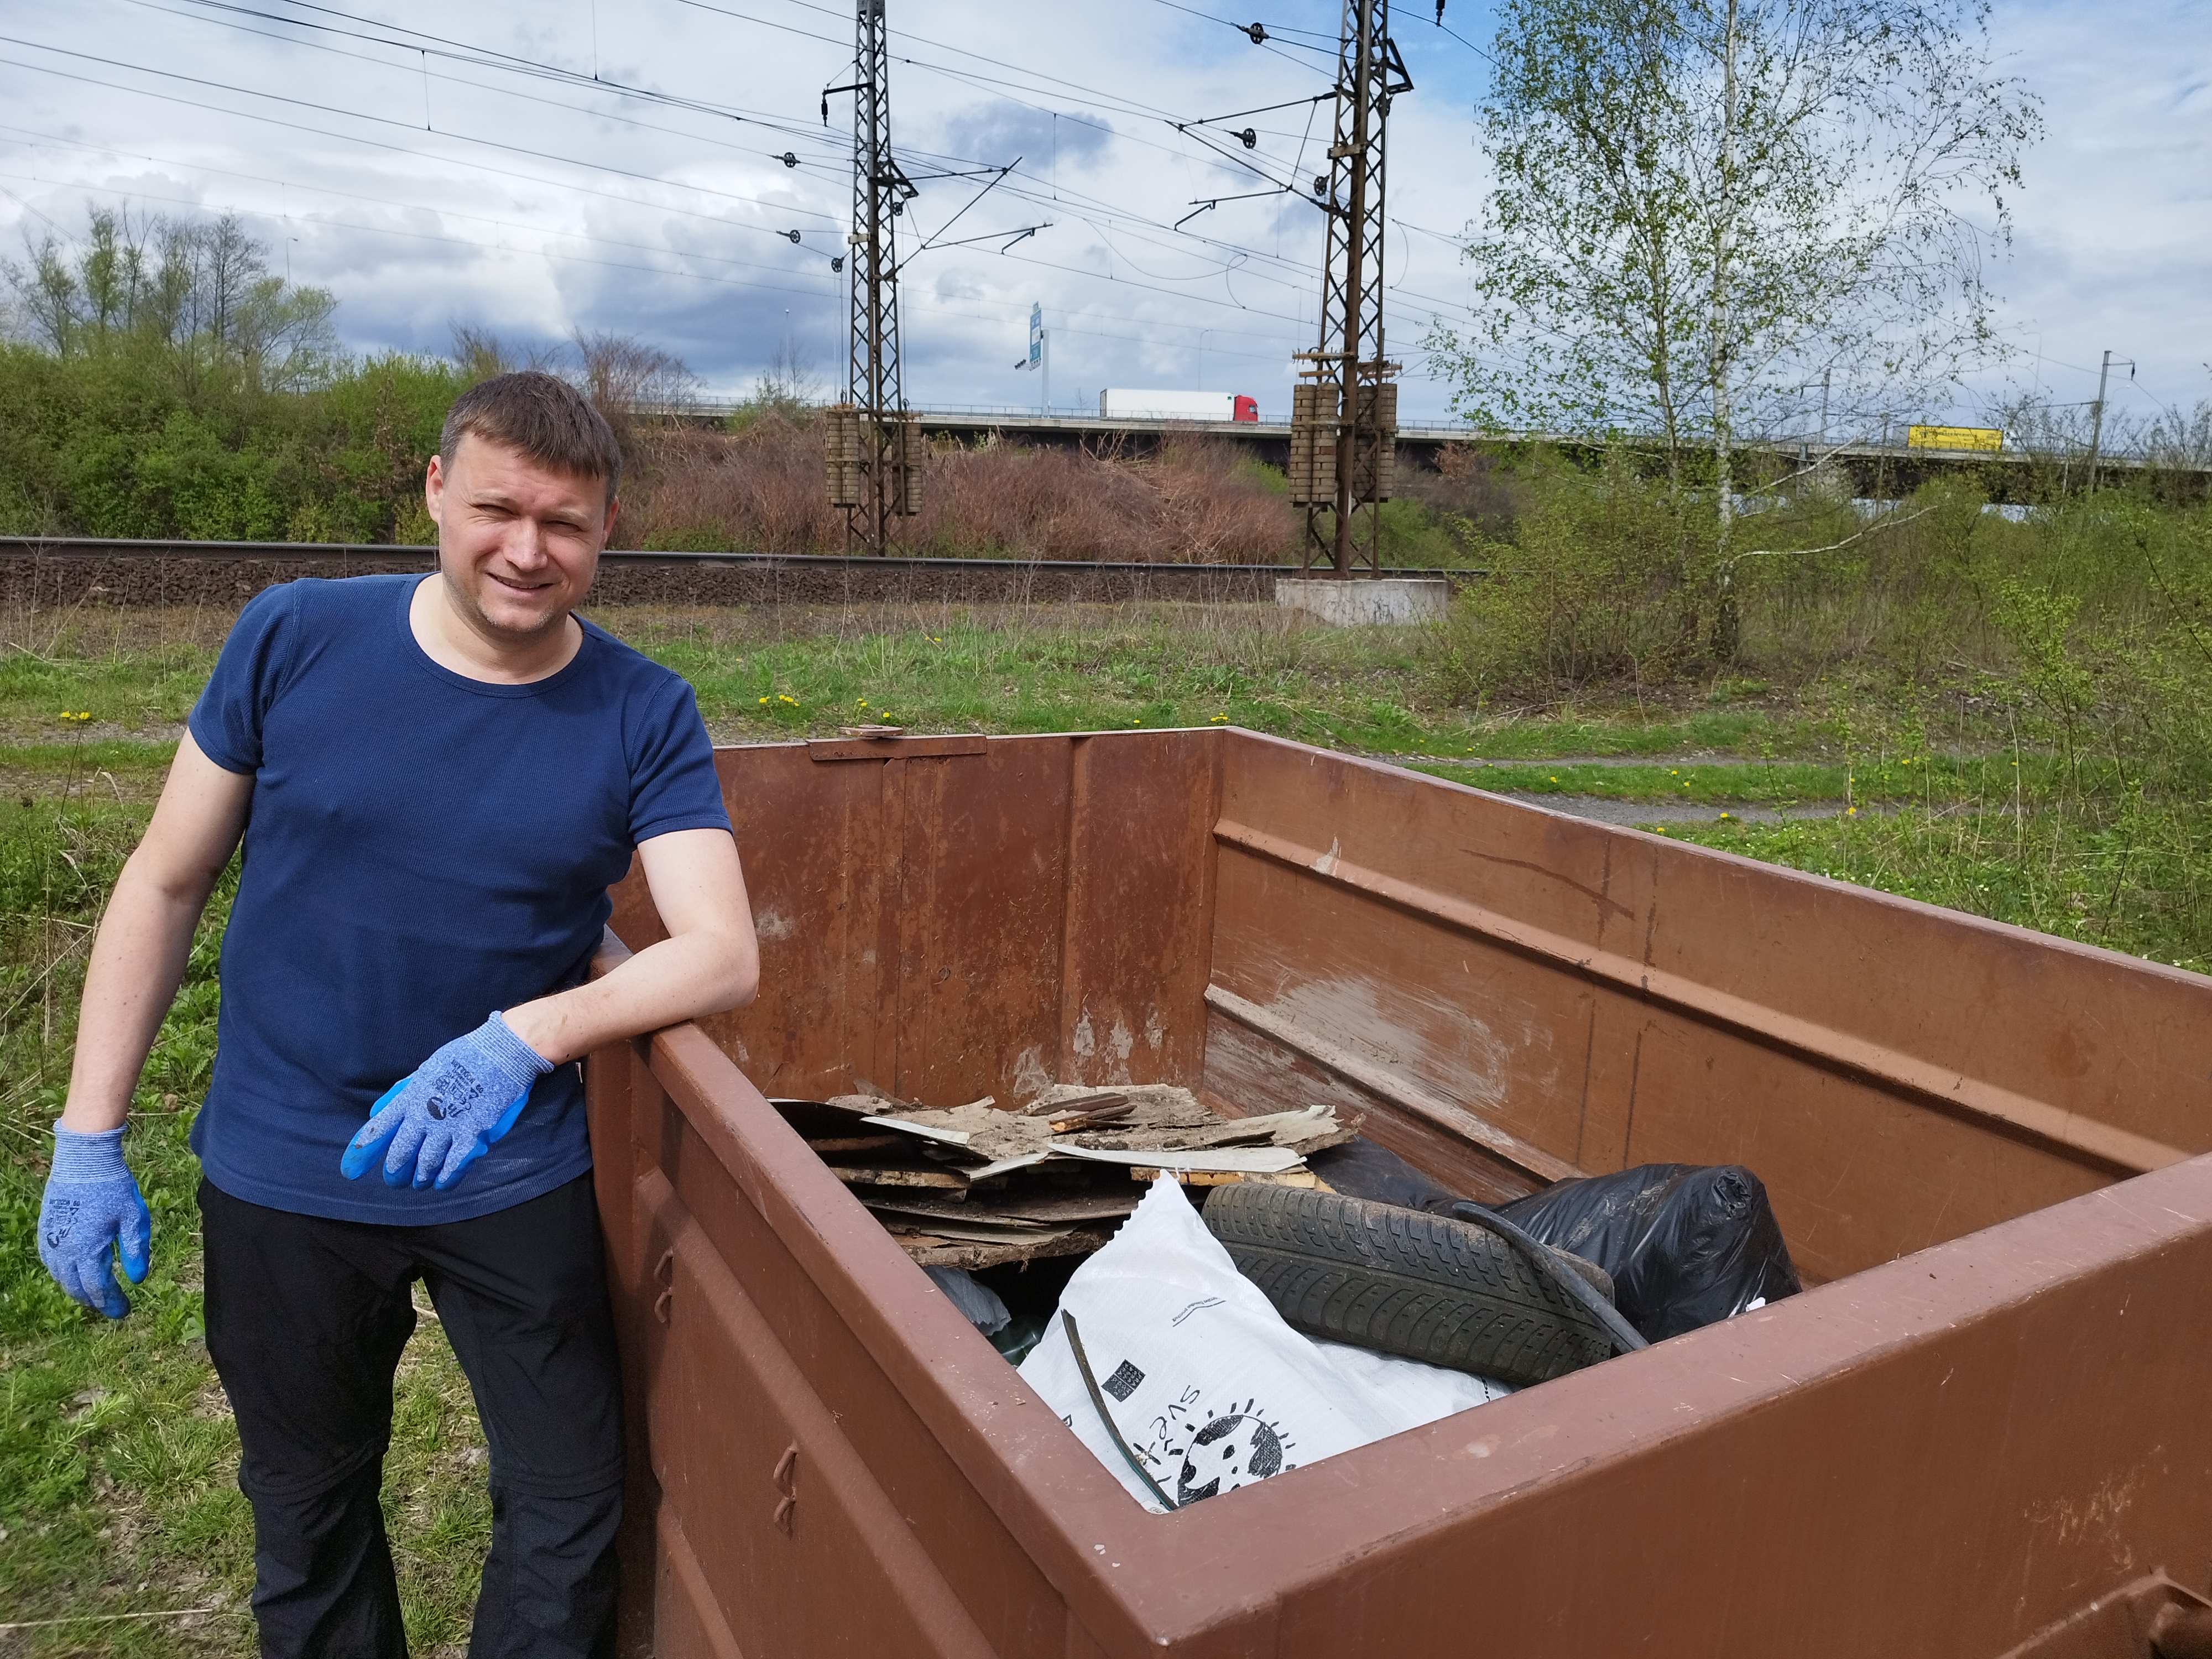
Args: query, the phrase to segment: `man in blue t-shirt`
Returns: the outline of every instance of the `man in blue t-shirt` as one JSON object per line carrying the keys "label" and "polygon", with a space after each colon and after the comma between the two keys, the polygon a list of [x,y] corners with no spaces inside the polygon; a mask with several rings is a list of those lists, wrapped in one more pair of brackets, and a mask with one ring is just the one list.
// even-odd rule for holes
{"label": "man in blue t-shirt", "polygon": [[[614,1552],[623,1474],[620,1389],[593,1199],[579,1058],[609,1043],[750,1001],[758,957],[742,874],[707,734],[687,684],[575,616],[615,518],[620,454],[608,426],[571,386],[540,374],[489,380],[454,404],[425,483],[441,566],[435,576],[294,581],[247,605],[197,707],[147,833],[119,877],[92,950],[71,1080],[40,1224],[41,1257],[71,1296],[116,1319],[129,1311],[111,1258],[137,1283],[146,1273],[151,1220],[120,1152],[126,1108],[183,971],[197,918],[242,836],[241,875],[223,945],[218,1060],[191,1140],[200,1156],[206,1339],[237,1421],[256,1527],[256,1609],[263,1655],[404,1656],[404,1633],[379,1498],[396,1365],[416,1320],[410,1286],[422,1279],[471,1384],[489,1444],[493,1528],[471,1656],[611,1653]],[[637,858],[669,936],[592,981],[587,972],[617,882]]]}

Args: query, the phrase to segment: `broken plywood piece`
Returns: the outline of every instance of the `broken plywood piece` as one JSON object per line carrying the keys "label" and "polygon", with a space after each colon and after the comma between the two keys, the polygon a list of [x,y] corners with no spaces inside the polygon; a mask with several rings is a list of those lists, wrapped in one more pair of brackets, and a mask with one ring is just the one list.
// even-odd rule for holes
{"label": "broken plywood piece", "polygon": [[1119,1220],[1132,1212],[1143,1194],[1119,1182],[1110,1188],[1058,1196],[1024,1194],[1015,1190],[972,1198],[913,1192],[894,1194],[858,1194],[871,1210],[921,1218],[939,1217],[962,1222],[1036,1227]]}
{"label": "broken plywood piece", "polygon": [[1181,1170],[1134,1166],[1129,1170],[1134,1182],[1147,1184],[1165,1175],[1184,1186],[1209,1187],[1243,1183],[1279,1185],[1315,1190],[1334,1191],[1310,1170],[1299,1169],[1276,1173],[1260,1173],[1198,1170]]}
{"label": "broken plywood piece", "polygon": [[898,1102],[863,1083],[864,1092],[832,1100],[877,1135],[839,1134],[824,1124],[816,1135],[830,1166],[917,1262],[974,1267],[1095,1249],[1134,1208],[1146,1182],[1162,1172],[1195,1186],[1246,1180],[1320,1186],[1304,1164],[1304,1153],[1341,1142],[1352,1133],[1326,1104],[1240,1119],[1224,1118],[1181,1086],[1161,1085],[1091,1087],[1057,1085],[1020,1111],[1000,1109],[989,1097],[944,1109]]}
{"label": "broken plywood piece", "polygon": [[979,1226],[939,1218],[910,1218],[885,1215],[879,1218],[894,1236],[914,1234],[951,1242],[1015,1246],[1044,1246],[1056,1242],[1071,1231],[1072,1228],[1019,1228]]}
{"label": "broken plywood piece", "polygon": [[875,1185],[965,1190],[970,1183],[966,1175],[951,1170],[913,1168],[859,1167],[832,1164],[828,1166],[832,1173],[848,1185]]}
{"label": "broken plywood piece", "polygon": [[1292,1148],[1303,1155],[1348,1141],[1357,1131],[1339,1122],[1333,1106],[1320,1103],[1296,1110],[1240,1119],[1224,1119],[1209,1115],[1209,1121],[1203,1126],[1164,1129],[1116,1123],[1109,1128],[1074,1137],[1081,1145],[1099,1149],[1136,1151],[1159,1148],[1188,1150],[1259,1144]]}
{"label": "broken plywood piece", "polygon": [[972,1139],[972,1133],[934,1123],[929,1123],[890,1115],[871,1115],[861,1120],[866,1124],[953,1146],[968,1146]]}
{"label": "broken plywood piece", "polygon": [[1185,1152],[1169,1147],[1136,1151],[1064,1146],[1055,1149],[1061,1156],[1129,1167],[1146,1167],[1178,1171],[1279,1174],[1300,1167],[1303,1161],[1297,1151],[1280,1147],[1228,1147]]}
{"label": "broken plywood piece", "polygon": [[957,1267],[973,1271],[1016,1262],[1091,1253],[1103,1247],[1111,1235],[1108,1230],[1075,1229],[1045,1243],[1024,1243],[1018,1244],[967,1243],[935,1238],[925,1234],[893,1236],[917,1265]]}
{"label": "broken plywood piece", "polygon": [[1221,1121],[1218,1115],[1203,1104],[1191,1091],[1176,1085],[1116,1085],[1103,1091],[1094,1085],[1056,1085],[1023,1108],[1025,1115],[1057,1115],[1100,1103],[1105,1096],[1118,1095],[1131,1107],[1133,1121],[1153,1127],[1198,1127]]}
{"label": "broken plywood piece", "polygon": [[912,1110],[896,1115],[871,1116],[865,1121],[871,1124],[963,1149],[988,1163],[1043,1152],[1050,1141],[1050,1127],[1047,1121],[996,1109],[987,1101],[943,1110]]}

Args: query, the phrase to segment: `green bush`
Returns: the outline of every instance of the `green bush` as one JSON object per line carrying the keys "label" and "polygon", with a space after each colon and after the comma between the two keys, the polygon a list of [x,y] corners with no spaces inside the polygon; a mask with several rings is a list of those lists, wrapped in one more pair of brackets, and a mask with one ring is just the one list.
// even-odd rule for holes
{"label": "green bush", "polygon": [[213,539],[392,542],[403,528],[417,536],[421,480],[447,410],[463,382],[450,366],[392,354],[336,368],[320,385],[297,391],[187,383],[155,345],[133,344],[108,353],[60,355],[21,341],[0,343],[0,533]]}
{"label": "green bush", "polygon": [[1508,539],[1486,539],[1473,551],[1486,578],[1462,590],[1439,635],[1440,665],[1445,683],[1469,702],[1502,694],[1543,698],[1607,681],[1662,682],[1695,665],[1711,631],[1712,515],[1708,503],[1639,476],[1626,453],[1613,450],[1592,471],[1576,468],[1553,456],[1538,455],[1528,465],[1529,496]]}

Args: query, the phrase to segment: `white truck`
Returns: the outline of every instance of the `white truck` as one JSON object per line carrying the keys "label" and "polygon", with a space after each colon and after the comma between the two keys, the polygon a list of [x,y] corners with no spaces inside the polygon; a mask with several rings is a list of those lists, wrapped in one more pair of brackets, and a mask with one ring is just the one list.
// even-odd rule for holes
{"label": "white truck", "polygon": [[1255,422],[1259,420],[1257,399],[1240,394],[1149,389],[1106,389],[1100,393],[1099,414],[1102,420],[1171,421],[1201,422]]}

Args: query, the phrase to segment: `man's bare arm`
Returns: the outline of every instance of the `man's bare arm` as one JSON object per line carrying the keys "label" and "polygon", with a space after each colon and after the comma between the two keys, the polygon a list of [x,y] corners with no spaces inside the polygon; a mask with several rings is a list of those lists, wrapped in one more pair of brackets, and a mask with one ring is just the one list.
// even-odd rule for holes
{"label": "man's bare arm", "polygon": [[643,949],[597,981],[504,1011],[508,1027],[541,1056],[558,1066],[607,1043],[751,1003],[758,981],[757,945],[738,854],[731,836],[721,830],[674,830],[645,842],[638,848],[647,884],[670,938]]}
{"label": "man's bare arm", "polygon": [[119,874],[94,941],[83,994],[64,1126],[81,1133],[103,1133],[124,1123],[140,1073],[183,977],[196,925],[243,831],[252,797],[253,777],[224,770],[206,757],[186,732],[147,831]]}

